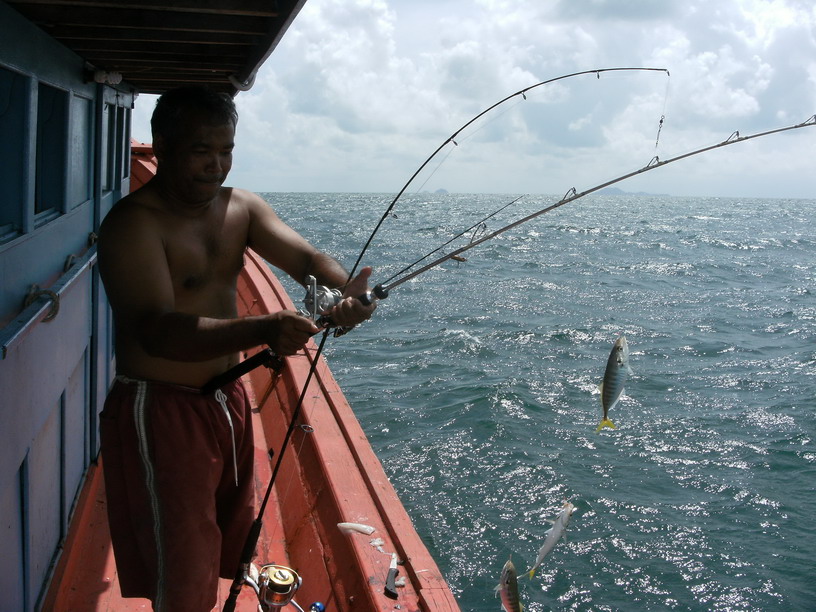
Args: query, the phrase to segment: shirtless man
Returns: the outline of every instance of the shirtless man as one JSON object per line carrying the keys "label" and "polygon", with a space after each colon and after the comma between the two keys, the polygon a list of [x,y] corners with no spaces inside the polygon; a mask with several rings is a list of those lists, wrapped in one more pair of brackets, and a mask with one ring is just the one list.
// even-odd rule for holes
{"label": "shirtless man", "polygon": [[[199,387],[237,363],[239,351],[266,344],[279,355],[294,355],[319,330],[311,320],[291,311],[237,318],[235,285],[248,247],[301,283],[311,274],[323,285],[343,288],[348,274],[335,260],[317,250],[281,220],[264,200],[250,192],[222,186],[231,167],[237,113],[230,97],[189,86],[167,92],[159,99],[151,122],[158,169],[154,179],[116,204],[102,223],[98,245],[99,268],[115,319],[117,379],[106,401],[100,427],[111,530],[123,597],[149,597],[157,610],[202,612],[215,605],[218,577],[233,578],[253,515],[252,436],[249,403],[239,380],[205,395]],[[366,292],[371,268],[366,268],[344,288],[344,299],[327,314],[336,325],[352,326],[370,317],[374,308],[354,298]]]}

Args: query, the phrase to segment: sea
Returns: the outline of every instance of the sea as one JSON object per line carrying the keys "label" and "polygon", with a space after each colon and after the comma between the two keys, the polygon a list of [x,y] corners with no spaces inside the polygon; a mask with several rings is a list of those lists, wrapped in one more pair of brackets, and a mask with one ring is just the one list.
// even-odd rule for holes
{"label": "sea", "polygon": [[[464,261],[449,260],[393,288],[370,321],[326,345],[325,356],[414,523],[464,611],[502,610],[494,589],[507,559],[518,569],[520,598],[528,612],[548,610],[806,611],[816,609],[816,200],[623,195],[588,195],[463,252]],[[417,193],[400,198],[363,257],[362,264],[373,266],[372,284],[381,283],[458,235],[462,235],[429,260],[558,201],[558,196],[527,195],[497,214],[515,195]],[[394,194],[262,193],[282,218],[314,244],[350,268]],[[610,417],[618,428],[595,432],[602,413],[598,388],[614,341],[623,334],[629,343],[631,375]],[[576,505],[565,539],[554,547],[532,579],[525,576],[565,499]],[[304,290],[290,282],[292,299],[300,300]]]}

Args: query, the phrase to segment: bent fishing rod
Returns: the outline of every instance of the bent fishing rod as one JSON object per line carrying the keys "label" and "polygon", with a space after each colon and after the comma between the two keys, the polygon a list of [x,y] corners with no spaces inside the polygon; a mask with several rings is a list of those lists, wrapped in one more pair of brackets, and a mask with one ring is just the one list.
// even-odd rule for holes
{"label": "bent fishing rod", "polygon": [[[551,83],[594,73],[599,80],[602,73],[613,72],[661,72],[670,77],[669,69],[652,67],[614,67],[580,71],[545,80],[517,91],[507,96],[483,110],[466,122],[437,147],[435,151],[431,153],[412,175],[395,196],[375,226],[370,236],[364,245],[349,274],[348,281],[353,277],[362,259],[380,228],[406,190],[423,170],[449,143],[458,146],[457,139],[462,132],[486,114],[512,99],[520,96],[526,101],[527,93],[535,89]],[[663,117],[659,122],[662,128]]]}
{"label": "bent fishing rod", "polygon": [[[242,586],[250,582],[261,600],[259,589],[249,576],[249,569],[262,526],[263,515],[282,461],[283,454],[296,426],[306,391],[313,375],[332,324],[321,316],[342,298],[340,291],[317,286],[307,278],[307,296],[305,302],[313,319],[326,329],[311,364],[304,387],[295,407],[259,512],[247,536],[235,577],[231,586],[229,596],[223,607],[223,612],[233,612]],[[553,82],[594,73],[599,80],[602,73],[642,71],[649,72],[662,72],[670,76],[668,69],[644,67],[616,67],[587,70],[568,74],[542,81],[509,95],[485,109],[466,122],[438,147],[419,167],[400,190],[378,222],[351,269],[347,283],[352,279],[363,257],[379,229],[407,188],[439,152],[449,143],[459,146],[456,140],[460,133],[480,118],[506,102],[519,96],[526,100],[527,92]],[[236,379],[257,366],[277,361],[280,368],[280,359],[269,348],[253,357],[207,384],[213,389],[228,381]],[[360,301],[370,305],[376,296],[369,291]],[[343,334],[343,329],[335,329],[335,335]]]}
{"label": "bent fishing rod", "polygon": [[[459,256],[463,253],[522,224],[576,200],[632,177],[660,168],[678,161],[702,154],[717,149],[778,133],[816,126],[816,114],[803,122],[788,126],[742,136],[736,130],[725,140],[716,144],[707,146],[661,161],[658,156],[653,157],[647,165],[637,170],[624,174],[580,192],[573,187],[557,202],[510,223],[438,258],[416,270],[394,280],[398,276],[406,272],[430,255],[426,255],[393,276],[386,281],[375,286],[373,291],[358,297],[365,304],[371,304],[374,299],[385,299],[394,288],[447,261]],[[511,203],[517,202],[520,198],[516,198]],[[437,252],[441,247],[431,252]]]}

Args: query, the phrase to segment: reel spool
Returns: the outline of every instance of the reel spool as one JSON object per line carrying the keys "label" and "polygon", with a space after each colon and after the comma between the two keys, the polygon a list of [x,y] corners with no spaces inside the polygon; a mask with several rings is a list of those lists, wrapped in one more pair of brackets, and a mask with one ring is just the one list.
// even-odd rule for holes
{"label": "reel spool", "polygon": [[262,605],[272,607],[283,607],[289,604],[302,583],[301,577],[292,568],[274,564],[261,566],[257,583],[258,587],[258,598]]}

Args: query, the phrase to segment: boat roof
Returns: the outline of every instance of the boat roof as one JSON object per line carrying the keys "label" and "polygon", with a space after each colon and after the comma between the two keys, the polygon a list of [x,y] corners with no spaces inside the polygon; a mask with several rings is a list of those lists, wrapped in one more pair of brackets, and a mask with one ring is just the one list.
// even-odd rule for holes
{"label": "boat roof", "polygon": [[252,84],[255,73],[272,52],[307,0],[97,0],[5,0],[7,4],[85,60],[91,72],[121,73],[125,83],[134,86],[139,93],[159,94],[178,85],[201,84],[232,95]]}

